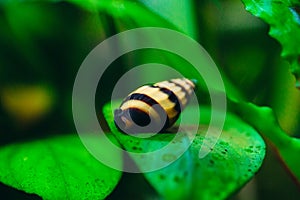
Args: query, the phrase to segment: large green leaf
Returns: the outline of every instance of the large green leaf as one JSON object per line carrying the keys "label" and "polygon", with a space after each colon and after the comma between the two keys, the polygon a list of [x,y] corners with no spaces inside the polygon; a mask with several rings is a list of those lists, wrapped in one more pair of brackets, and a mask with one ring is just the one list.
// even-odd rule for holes
{"label": "large green leaf", "polygon": [[290,61],[291,65],[291,70],[298,79],[300,76],[300,62],[299,64],[300,48],[299,44],[300,42],[300,23],[299,8],[300,4],[298,0],[270,0],[266,1],[250,0],[242,0],[246,7],[246,9],[254,15],[262,19],[270,25],[270,29],[269,34],[273,37],[279,41],[282,46],[282,56]]}
{"label": "large green leaf", "polygon": [[283,161],[287,168],[291,173],[296,181],[300,184],[300,164],[299,160],[300,150],[300,138],[294,138],[289,136],[283,131],[279,125],[274,113],[272,109],[268,107],[260,107],[255,105],[251,103],[246,103],[242,102],[240,103],[233,103],[232,108],[238,114],[246,121],[259,131],[263,135],[267,137],[275,146],[277,150],[279,156]]}
{"label": "large green leaf", "polygon": [[[122,173],[104,165],[90,155],[81,142],[76,134],[75,135],[61,136],[55,138],[39,140],[36,141],[9,145],[0,149],[0,181],[8,185],[28,193],[33,193],[38,195],[45,199],[103,199],[110,194],[120,179]],[[120,162],[120,166],[122,163],[121,155],[111,155],[116,157]]]}
{"label": "large green leaf", "polygon": [[[224,129],[217,143],[208,155],[200,160],[199,155],[199,151],[202,144],[210,117],[210,108],[200,106],[201,118],[201,128],[197,130],[193,124],[184,124],[185,129],[190,131],[199,131],[188,150],[177,160],[174,152],[167,152],[162,157],[158,157],[146,159],[144,163],[140,161],[136,162],[139,168],[143,169],[145,165],[152,165],[154,166],[172,159],[176,161],[166,167],[156,171],[145,173],[145,177],[156,190],[166,199],[224,199],[240,188],[253,177],[261,165],[265,154],[265,143],[256,131],[251,127],[235,116],[228,113]],[[142,153],[153,151],[161,148],[167,145],[173,138],[175,134],[169,133],[161,133],[149,138],[139,138],[130,136],[120,132],[115,127],[112,113],[112,109],[118,107],[118,101],[111,104],[107,104],[104,108],[104,113],[111,130],[116,136],[119,141],[127,151]],[[194,118],[194,111],[195,107],[190,106],[184,111],[186,117],[191,119]],[[187,136],[183,135],[181,138],[174,142],[179,148],[185,145],[190,145],[186,142]]]}

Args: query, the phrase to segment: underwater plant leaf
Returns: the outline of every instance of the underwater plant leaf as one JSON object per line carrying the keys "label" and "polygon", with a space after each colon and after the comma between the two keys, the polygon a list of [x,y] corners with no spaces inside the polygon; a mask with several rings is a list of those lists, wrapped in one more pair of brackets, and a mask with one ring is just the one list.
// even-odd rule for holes
{"label": "underwater plant leaf", "polygon": [[194,38],[196,38],[196,30],[195,11],[193,8],[193,1],[189,0],[177,1],[170,0],[158,1],[154,1],[140,0],[143,4],[153,12],[170,22],[174,24],[180,30],[181,30],[188,35]]}
{"label": "underwater plant leaf", "polygon": [[300,13],[299,11],[300,5],[299,1],[295,0],[271,0],[267,1],[249,0],[242,0],[245,5],[246,10],[256,16],[260,18],[270,25],[270,29],[269,34],[274,38],[279,41],[282,46],[282,57],[286,58],[290,62],[291,66],[291,71],[298,79],[300,76],[300,64],[299,60],[300,56],[300,45],[299,47],[300,39]]}
{"label": "underwater plant leaf", "polygon": [[300,166],[299,158],[300,152],[300,139],[292,137],[288,135],[281,128],[278,122],[272,109],[268,107],[261,107],[254,105],[256,104],[241,102],[243,103],[233,103],[232,108],[237,114],[241,116],[244,120],[250,124],[260,133],[269,139],[274,145],[280,158],[284,163],[289,171],[297,182],[300,183],[300,170],[299,172]]}
{"label": "underwater plant leaf", "polygon": [[[110,194],[119,181],[122,173],[108,167],[97,160],[89,153],[79,139],[78,135],[72,135],[60,136],[53,138],[45,139],[29,142],[11,144],[0,149],[0,181],[5,184],[28,193],[33,193],[38,195],[45,199],[83,199],[103,199]],[[121,155],[111,155],[120,159],[120,165],[122,165]],[[94,138],[88,138],[93,140]]]}
{"label": "underwater plant leaf", "polygon": [[[168,166],[155,171],[144,173],[145,177],[150,183],[164,199],[225,199],[240,188],[255,175],[261,165],[265,155],[265,143],[258,133],[251,127],[234,115],[228,113],[223,131],[217,143],[206,157],[199,159],[199,151],[206,133],[207,126],[210,120],[210,107],[200,106],[201,117],[200,118],[201,127],[197,130],[196,125],[188,124],[183,125],[185,130],[193,131],[197,131],[196,136],[191,145],[186,142],[188,134],[182,137],[179,140],[171,142],[176,143],[178,148],[185,145],[190,145],[183,155],[177,159],[174,152],[167,152],[161,157],[149,158],[148,162],[145,158],[145,163],[137,162],[136,163],[140,169],[144,169],[144,165],[156,165],[171,159],[176,160]],[[115,135],[124,149],[131,152],[142,153],[154,151],[168,145],[170,141],[174,138],[175,133],[160,133],[148,138],[141,138],[135,137],[119,132],[114,123],[112,109],[119,107],[119,102],[105,104],[103,111],[111,130]],[[185,115],[190,119],[194,117],[194,106],[188,106],[185,111]]]}

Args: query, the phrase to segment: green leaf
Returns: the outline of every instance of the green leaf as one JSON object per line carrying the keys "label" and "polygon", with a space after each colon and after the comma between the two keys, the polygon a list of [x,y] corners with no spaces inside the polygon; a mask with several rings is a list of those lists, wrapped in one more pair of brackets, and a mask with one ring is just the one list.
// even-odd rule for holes
{"label": "green leaf", "polygon": [[[137,162],[138,168],[143,169],[145,165],[157,165],[171,159],[177,160],[166,167],[156,171],[145,173],[145,177],[156,190],[160,194],[166,199],[225,199],[240,188],[253,177],[261,165],[265,154],[265,144],[261,137],[254,129],[232,114],[228,113],[224,129],[217,143],[208,155],[200,160],[199,155],[199,151],[204,139],[207,126],[210,120],[210,108],[204,106],[200,106],[201,120],[201,126],[199,130],[195,129],[195,125],[191,124],[185,124],[184,129],[191,131],[199,131],[189,148],[181,157],[177,158],[174,152],[167,152],[161,157],[149,158],[149,160],[145,159],[145,163]],[[112,113],[112,109],[119,106],[118,101],[111,104],[107,104],[104,108],[104,114],[111,129],[119,141],[127,151],[136,152],[140,153],[153,151],[161,148],[167,145],[173,138],[175,134],[169,133],[161,133],[149,138],[139,138],[130,136],[120,132],[115,127]],[[179,148],[190,144],[186,142],[188,136],[183,134],[181,138],[175,142]],[[185,116],[190,119],[194,118],[194,106],[188,106],[185,111]]]}
{"label": "green leaf", "polygon": [[196,30],[195,11],[193,7],[194,6],[194,2],[190,0],[176,1],[171,0],[157,1],[140,0],[140,2],[141,2],[152,11],[163,18],[175,25],[180,30],[181,30],[188,35],[194,38],[196,38]]}
{"label": "green leaf", "polygon": [[232,105],[232,109],[238,114],[246,121],[254,127],[260,133],[269,139],[275,146],[278,154],[288,169],[292,174],[295,180],[300,184],[300,164],[299,160],[300,150],[300,138],[294,138],[289,136],[283,131],[279,125],[274,113],[272,109],[268,107],[260,107],[255,105],[251,103],[235,103]]}
{"label": "green leaf", "polygon": [[[39,140],[31,142],[13,144],[0,148],[0,181],[8,185],[28,193],[33,193],[38,195],[45,199],[104,199],[107,195],[111,193],[114,188],[119,181],[121,176],[121,172],[110,168],[101,163],[92,156],[85,148],[77,135],[68,135],[66,136],[60,136],[55,138]],[[121,164],[121,155],[112,155],[119,159]]]}
{"label": "green leaf", "polygon": [[299,11],[300,5],[299,1],[295,0],[271,0],[267,1],[249,0],[242,0],[246,7],[246,9],[254,15],[260,18],[270,25],[269,35],[277,39],[282,46],[282,56],[290,61],[291,65],[291,70],[294,75],[298,78],[300,77],[300,64],[299,60],[300,52],[300,45],[299,47],[300,39],[300,16]]}

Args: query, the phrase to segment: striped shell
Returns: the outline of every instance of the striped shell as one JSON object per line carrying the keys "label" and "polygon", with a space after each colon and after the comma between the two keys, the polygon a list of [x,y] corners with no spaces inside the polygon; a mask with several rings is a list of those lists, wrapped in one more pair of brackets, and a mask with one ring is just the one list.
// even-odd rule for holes
{"label": "striped shell", "polygon": [[181,112],[186,106],[195,88],[195,84],[191,80],[184,78],[180,78],[178,79],[173,79],[156,83],[151,85],[145,85],[137,89],[131,93],[124,99],[119,108],[114,111],[114,118],[116,126],[122,131],[129,134],[133,133],[152,132],[156,133],[171,127],[177,120]]}

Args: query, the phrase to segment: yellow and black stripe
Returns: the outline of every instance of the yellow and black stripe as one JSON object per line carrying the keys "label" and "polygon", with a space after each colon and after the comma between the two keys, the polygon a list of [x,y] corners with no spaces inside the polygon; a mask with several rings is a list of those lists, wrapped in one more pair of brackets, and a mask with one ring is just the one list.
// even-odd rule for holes
{"label": "yellow and black stripe", "polygon": [[115,110],[114,117],[115,123],[120,130],[127,133],[152,132],[151,128],[145,130],[138,127],[146,127],[151,121],[152,127],[158,127],[159,132],[173,125],[178,118],[181,112],[186,106],[195,88],[195,83],[189,79],[183,78],[179,79],[173,79],[156,83],[151,85],[145,85],[137,89],[128,95],[123,101],[120,106],[120,108]]}

